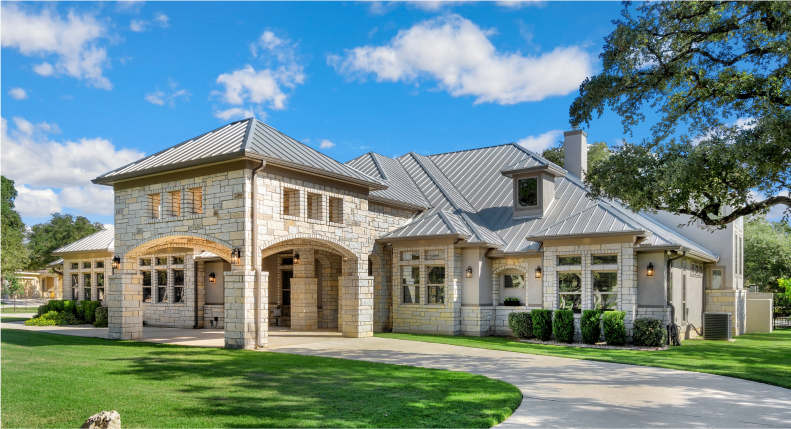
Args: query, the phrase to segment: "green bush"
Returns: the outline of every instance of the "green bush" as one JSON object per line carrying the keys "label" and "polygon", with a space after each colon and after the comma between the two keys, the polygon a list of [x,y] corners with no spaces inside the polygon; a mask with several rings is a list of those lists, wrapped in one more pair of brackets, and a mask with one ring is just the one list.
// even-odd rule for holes
{"label": "green bush", "polygon": [[529,312],[513,312],[509,314],[508,320],[509,326],[516,338],[532,338],[533,336],[532,318]]}
{"label": "green bush", "polygon": [[572,310],[561,309],[554,311],[553,330],[556,341],[567,343],[572,343],[574,339],[574,314]]}
{"label": "green bush", "polygon": [[39,306],[37,312],[37,316],[40,316],[49,312],[50,310],[48,303],[43,305]]}
{"label": "green bush", "polygon": [[91,324],[95,321],[95,315],[96,309],[102,304],[98,301],[80,301],[77,306],[77,312],[76,316],[80,319],[84,320],[86,323]]}
{"label": "green bush", "polygon": [[581,327],[582,341],[586,344],[595,344],[600,340],[601,334],[601,319],[602,313],[598,310],[583,310],[580,323]]}
{"label": "green bush", "polygon": [[64,311],[58,314],[58,325],[78,325],[85,323],[80,319],[73,313],[66,311]]}
{"label": "green bush", "polygon": [[634,322],[634,330],[633,337],[635,345],[651,347],[660,347],[666,344],[666,331],[660,320],[652,318],[637,318]]}
{"label": "green bush", "polygon": [[49,306],[49,311],[51,311],[62,312],[64,307],[64,301],[62,300],[50,300],[47,305]]}
{"label": "green bush", "polygon": [[626,332],[624,322],[625,312],[621,311],[608,311],[604,313],[603,320],[604,333],[606,344],[612,346],[623,346],[626,341]]}
{"label": "green bush", "polygon": [[39,316],[25,321],[23,325],[30,326],[53,326],[58,325],[58,313],[54,311],[49,311]]}
{"label": "green bush", "polygon": [[63,300],[62,303],[63,303],[63,307],[59,312],[75,314],[76,312],[76,306],[77,302],[76,301],[68,300]]}
{"label": "green bush", "polygon": [[544,309],[535,309],[530,312],[532,320],[533,331],[533,335],[541,341],[548,341],[552,334],[552,310]]}
{"label": "green bush", "polygon": [[95,311],[95,320],[92,324],[96,327],[108,327],[108,311],[107,307],[98,306]]}

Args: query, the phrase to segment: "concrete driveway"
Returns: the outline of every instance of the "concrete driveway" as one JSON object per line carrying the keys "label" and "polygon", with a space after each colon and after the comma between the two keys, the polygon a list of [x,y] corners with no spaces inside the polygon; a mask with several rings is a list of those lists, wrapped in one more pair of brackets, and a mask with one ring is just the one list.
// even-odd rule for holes
{"label": "concrete driveway", "polygon": [[[340,337],[337,332],[306,331],[300,332],[272,327],[270,331],[270,352],[339,358],[463,371],[506,381],[519,387],[523,394],[523,402],[513,415],[499,426],[506,427],[538,426],[547,427],[698,427],[791,427],[791,390],[733,378],[691,372],[516,353],[382,338],[348,339]],[[200,330],[145,327],[143,341],[211,347],[221,347],[223,340],[222,330]],[[107,329],[84,327],[26,327],[18,323],[4,323],[1,327],[80,336],[107,337]]]}

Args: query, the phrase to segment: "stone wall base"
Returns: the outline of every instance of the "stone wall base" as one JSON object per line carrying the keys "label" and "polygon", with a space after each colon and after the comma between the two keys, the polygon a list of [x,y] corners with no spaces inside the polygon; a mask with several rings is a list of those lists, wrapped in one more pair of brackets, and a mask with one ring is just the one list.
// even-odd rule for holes
{"label": "stone wall base", "polygon": [[495,311],[496,307],[492,306],[462,306],[460,310],[461,316],[461,331],[462,335],[477,336],[489,336],[495,334]]}
{"label": "stone wall base", "polygon": [[727,312],[732,314],[732,336],[738,336],[744,334],[746,329],[746,310],[747,290],[705,290],[705,307],[704,312]]}
{"label": "stone wall base", "polygon": [[[224,322],[224,304],[207,304],[203,306],[203,328],[212,328],[212,321],[216,329],[223,329],[225,325]],[[218,320],[215,323],[215,318]]]}

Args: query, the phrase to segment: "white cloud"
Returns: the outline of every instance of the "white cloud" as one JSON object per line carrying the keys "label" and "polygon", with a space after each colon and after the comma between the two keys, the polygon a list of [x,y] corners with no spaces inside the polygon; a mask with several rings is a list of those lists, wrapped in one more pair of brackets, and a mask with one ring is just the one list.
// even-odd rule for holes
{"label": "white cloud", "polygon": [[320,141],[320,148],[325,149],[331,148],[335,146],[335,144],[328,140],[325,139]]}
{"label": "white cloud", "polygon": [[401,30],[387,45],[358,47],[347,51],[344,57],[333,55],[328,56],[328,63],[347,76],[362,78],[372,72],[378,81],[413,82],[423,78],[435,80],[440,88],[455,96],[470,95],[476,97],[475,103],[494,102],[505,105],[528,101],[539,101],[547,97],[565,95],[577,90],[584,79],[593,74],[593,56],[577,46],[559,48],[537,56],[498,52],[487,37],[495,33],[491,30],[484,30],[472,22],[458,15],[449,15],[419,23],[408,30]]}
{"label": "white cloud", "polygon": [[170,80],[168,84],[170,89],[166,92],[162,91],[158,88],[153,92],[146,95],[145,99],[151,103],[161,106],[167,104],[171,106],[175,106],[175,101],[178,99],[182,99],[188,101],[191,94],[185,89],[179,89],[178,84],[174,81]]}
{"label": "white cloud", "polygon": [[23,88],[19,87],[16,87],[11,89],[8,93],[11,97],[17,100],[21,100],[29,98],[28,97],[27,93]]}
{"label": "white cloud", "polygon": [[164,105],[165,103],[165,93],[159,90],[157,90],[152,93],[145,95],[145,99],[151,103],[159,105]]}
{"label": "white cloud", "polygon": [[169,25],[169,17],[162,13],[158,13],[150,20],[136,20],[134,19],[130,21],[130,29],[135,32],[145,32],[150,25],[157,25],[163,28],[167,28]]}
{"label": "white cloud", "polygon": [[[384,0],[362,0],[371,5],[371,11],[378,13],[383,13],[389,7],[395,6],[399,4],[403,4],[424,10],[435,11],[446,7],[457,6],[467,4],[477,3],[479,0]],[[506,7],[514,9],[526,6],[542,6],[546,3],[545,0],[494,0],[494,4],[498,6]]]}
{"label": "white cloud", "polygon": [[304,83],[305,77],[302,66],[298,61],[294,52],[294,47],[288,39],[278,37],[273,31],[265,30],[257,41],[250,46],[252,55],[257,58],[276,62],[277,66],[271,66],[258,70],[249,64],[240,69],[218,75],[216,82],[225,87],[224,91],[214,91],[212,94],[220,97],[223,102],[235,106],[215,109],[215,116],[226,120],[233,117],[248,117],[255,111],[264,116],[263,105],[275,110],[285,109],[287,99],[298,84]]}
{"label": "white cloud", "polygon": [[563,132],[562,130],[552,130],[537,136],[528,136],[520,140],[516,143],[539,155],[546,149],[552,146],[561,139]]}
{"label": "white cloud", "polygon": [[144,153],[128,149],[117,149],[107,140],[99,138],[60,142],[51,140],[49,134],[61,132],[56,125],[43,122],[35,124],[22,118],[13,118],[13,129],[9,127],[8,121],[2,117],[2,141],[0,145],[0,168],[5,176],[13,180],[20,194],[17,205],[22,216],[45,216],[68,207],[83,214],[94,214],[111,215],[113,210],[113,194],[111,188],[91,184],[90,180],[102,174],[143,157]]}
{"label": "white cloud", "polygon": [[28,8],[22,8],[16,3],[2,3],[2,23],[0,33],[3,47],[16,48],[24,55],[41,57],[52,56],[56,57],[54,65],[46,61],[34,67],[35,72],[44,76],[62,74],[86,81],[95,87],[109,90],[113,86],[102,73],[108,62],[105,48],[97,47],[96,42],[107,35],[106,25],[89,14],[80,15],[74,11],[70,11],[66,20],[48,6],[41,9],[40,14]]}

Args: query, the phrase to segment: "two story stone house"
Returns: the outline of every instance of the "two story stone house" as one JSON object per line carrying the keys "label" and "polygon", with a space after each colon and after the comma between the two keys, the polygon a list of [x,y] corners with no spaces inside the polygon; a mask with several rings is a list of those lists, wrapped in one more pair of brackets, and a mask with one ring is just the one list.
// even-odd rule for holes
{"label": "two story stone house", "polygon": [[[367,337],[378,331],[479,335],[508,334],[507,314],[537,308],[625,310],[628,330],[636,317],[649,316],[680,324],[686,337],[700,329],[703,311],[731,312],[736,335],[744,331],[745,294],[742,283],[742,233],[740,223],[714,232],[695,227],[678,227],[687,220],[667,214],[634,214],[613,201],[588,199],[581,178],[587,167],[586,133],[578,129],[565,133],[565,170],[515,143],[428,156],[410,153],[395,159],[371,152],[343,164],[255,119],[236,121],[100,176],[92,182],[114,187],[115,219],[106,293],[111,339],[141,339],[143,325],[224,329],[226,348],[265,348],[271,321],[297,330],[336,329],[348,337]],[[88,256],[64,253],[64,272],[76,261],[88,261]],[[64,277],[64,296],[74,296],[70,270]],[[80,288],[79,275],[76,295],[81,299],[88,297]]]}

